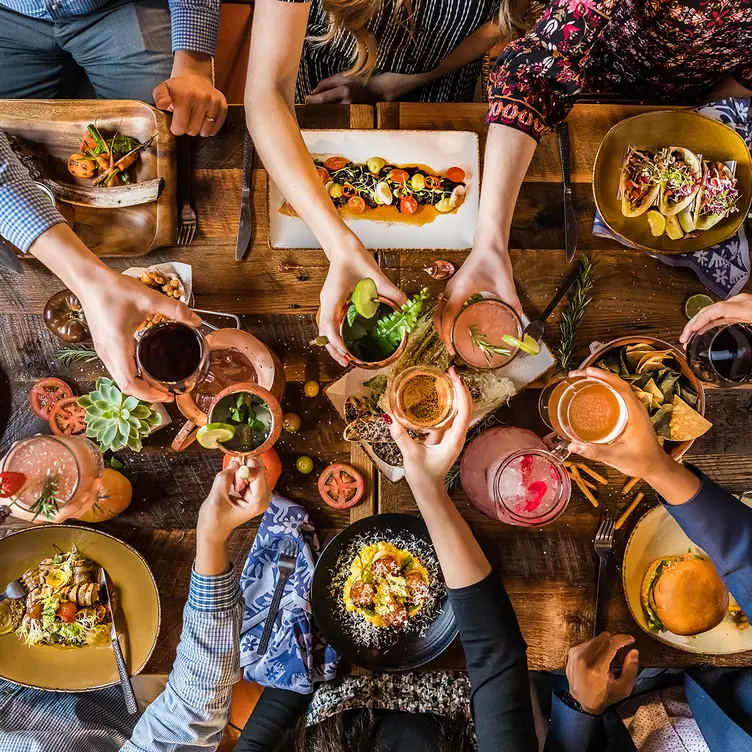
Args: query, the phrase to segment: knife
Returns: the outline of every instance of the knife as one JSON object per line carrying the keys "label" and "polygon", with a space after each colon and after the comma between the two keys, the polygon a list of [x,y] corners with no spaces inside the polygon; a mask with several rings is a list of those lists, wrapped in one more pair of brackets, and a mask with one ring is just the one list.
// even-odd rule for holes
{"label": "knife", "polygon": [[562,122],[558,128],[558,141],[561,164],[563,187],[564,209],[564,227],[566,258],[567,262],[572,262],[577,246],[578,234],[576,216],[572,202],[572,195],[570,179],[570,147],[568,123]]}
{"label": "knife", "polygon": [[545,322],[548,317],[571,288],[579,277],[580,267],[579,265],[572,270],[541,315],[526,326],[523,334],[531,336],[536,342],[541,340],[545,331]]}
{"label": "knife", "polygon": [[251,245],[253,226],[252,222],[251,203],[252,192],[251,188],[252,178],[252,168],[254,156],[254,146],[250,134],[246,128],[245,132],[243,150],[243,167],[242,188],[240,221],[235,255],[236,261],[243,261]]}
{"label": "knife", "polygon": [[6,268],[19,274],[24,274],[22,266],[15,252],[11,248],[9,244],[0,236],[0,267]]}
{"label": "knife", "polygon": [[127,712],[132,715],[138,713],[138,706],[128,674],[120,644],[115,622],[115,612],[112,596],[112,585],[104,568],[100,568],[99,574],[100,584],[100,589],[105,593],[109,606],[111,622],[111,639],[113,648],[115,655],[121,686],[124,696]]}

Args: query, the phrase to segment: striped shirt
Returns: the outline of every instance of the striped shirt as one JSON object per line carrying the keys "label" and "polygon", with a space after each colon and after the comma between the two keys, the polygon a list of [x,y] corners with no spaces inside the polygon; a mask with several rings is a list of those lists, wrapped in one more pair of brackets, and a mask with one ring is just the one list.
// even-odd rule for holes
{"label": "striped shirt", "polygon": [[[395,19],[394,12],[395,0],[383,1],[368,26],[378,43],[378,57],[375,75],[386,72],[409,74],[423,73],[435,69],[448,54],[473,32],[497,16],[500,4],[499,0],[412,0],[414,12],[412,24],[402,14]],[[351,67],[355,49],[355,40],[350,34],[341,33],[330,42],[322,45],[307,40],[301,59],[296,88],[296,101],[302,103],[321,80],[346,71]],[[403,100],[432,102],[472,101],[483,60],[478,59],[419,88],[404,96]],[[312,0],[307,31],[309,37],[325,35],[329,28],[329,22],[321,0]],[[282,0],[288,2],[308,2],[308,0]]]}
{"label": "striped shirt", "polygon": [[175,662],[165,689],[140,717],[128,715],[119,686],[95,692],[74,694],[40,691],[0,681],[0,752],[164,752],[170,752],[215,749],[221,741],[228,716],[233,685],[241,678],[238,650],[242,603],[236,577],[232,571],[215,577],[200,576],[193,571],[184,613],[183,628]]}
{"label": "striped shirt", "polygon": [[[184,50],[214,55],[218,28],[221,0],[168,0],[171,15],[172,43],[173,51]],[[109,0],[2,0],[2,5],[22,15],[54,22],[84,15],[104,8]]]}

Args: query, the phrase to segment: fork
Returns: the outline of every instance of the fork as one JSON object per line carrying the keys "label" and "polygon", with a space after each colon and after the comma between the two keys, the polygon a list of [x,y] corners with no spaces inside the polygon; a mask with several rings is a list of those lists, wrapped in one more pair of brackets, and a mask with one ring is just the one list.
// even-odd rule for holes
{"label": "fork", "polygon": [[604,631],[605,621],[604,605],[605,595],[605,583],[608,564],[608,557],[612,554],[614,541],[615,523],[608,513],[604,513],[594,540],[594,549],[599,559],[599,563],[596,598],[594,628],[593,633],[594,637]]}
{"label": "fork", "polygon": [[296,539],[285,538],[282,542],[279,553],[278,566],[279,575],[258,648],[259,655],[264,655],[267,651],[271,635],[280,606],[285,584],[295,569],[299,548]]}
{"label": "fork", "polygon": [[197,217],[192,205],[192,138],[188,136],[179,136],[178,148],[180,163],[180,175],[182,206],[178,220],[178,232],[177,245],[188,245],[194,240],[197,224]]}
{"label": "fork", "polygon": [[0,601],[8,599],[20,599],[26,597],[26,590],[22,582],[18,579],[9,583],[5,589],[0,595]]}

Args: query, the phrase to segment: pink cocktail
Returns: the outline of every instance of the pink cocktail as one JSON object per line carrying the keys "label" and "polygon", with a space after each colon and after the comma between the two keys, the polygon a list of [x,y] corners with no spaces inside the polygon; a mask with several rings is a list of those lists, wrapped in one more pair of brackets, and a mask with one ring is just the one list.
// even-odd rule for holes
{"label": "pink cocktail", "polygon": [[567,506],[571,493],[571,482],[561,460],[551,452],[537,435],[525,429],[503,426],[490,429],[471,442],[464,454],[461,465],[461,483],[472,504],[485,515],[513,525],[532,527],[548,524],[561,514]]}
{"label": "pink cocktail", "polygon": [[523,335],[522,323],[516,312],[503,301],[493,298],[485,298],[466,305],[456,318],[451,331],[451,340],[456,353],[467,365],[484,370],[500,368],[513,360],[519,353],[518,348],[505,342],[503,336],[508,335],[520,340]]}
{"label": "pink cocktail", "polygon": [[22,473],[26,479],[22,488],[16,495],[6,499],[0,499],[0,503],[9,505],[11,514],[18,518],[36,522],[61,522],[84,512],[95,503],[104,465],[102,455],[96,445],[84,437],[50,436],[38,435],[18,442],[12,447],[2,462],[2,471]]}

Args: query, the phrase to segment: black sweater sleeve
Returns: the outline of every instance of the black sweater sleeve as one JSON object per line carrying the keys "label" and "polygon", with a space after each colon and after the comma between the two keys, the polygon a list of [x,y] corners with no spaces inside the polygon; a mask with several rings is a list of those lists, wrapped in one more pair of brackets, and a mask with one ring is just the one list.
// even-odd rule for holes
{"label": "black sweater sleeve", "polygon": [[471,709],[475,723],[479,752],[535,752],[538,748],[531,703],[525,643],[511,603],[500,579],[492,572],[487,578],[471,586],[449,591],[450,601],[456,617],[466,658],[471,687]]}
{"label": "black sweater sleeve", "polygon": [[301,694],[287,690],[266,688],[259,699],[235,747],[235,752],[271,752],[276,749],[283,735],[296,724],[301,714],[305,712],[312,698],[312,694]]}

